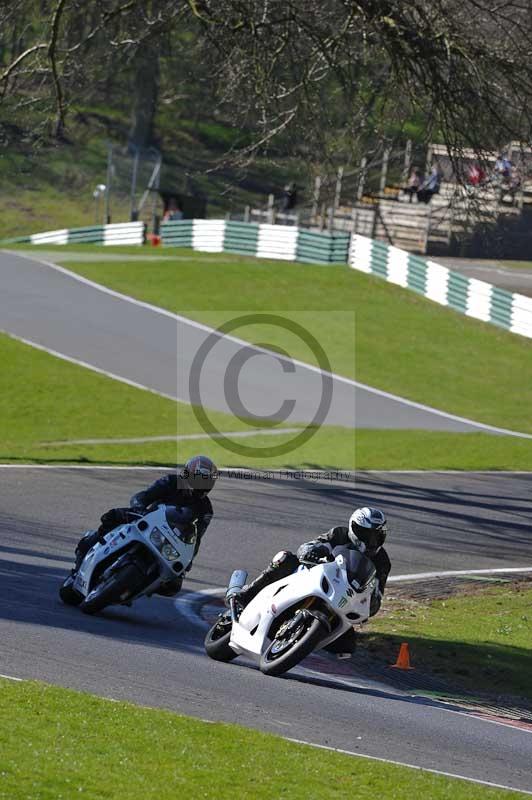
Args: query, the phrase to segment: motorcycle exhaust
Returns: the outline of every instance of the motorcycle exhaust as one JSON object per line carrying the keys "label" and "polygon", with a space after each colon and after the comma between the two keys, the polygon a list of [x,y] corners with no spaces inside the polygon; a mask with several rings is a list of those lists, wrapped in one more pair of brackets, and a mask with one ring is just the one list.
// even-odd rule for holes
{"label": "motorcycle exhaust", "polygon": [[235,570],[232,574],[230,580],[226,593],[226,597],[228,600],[242,589],[245,584],[247,580],[248,574],[245,570]]}

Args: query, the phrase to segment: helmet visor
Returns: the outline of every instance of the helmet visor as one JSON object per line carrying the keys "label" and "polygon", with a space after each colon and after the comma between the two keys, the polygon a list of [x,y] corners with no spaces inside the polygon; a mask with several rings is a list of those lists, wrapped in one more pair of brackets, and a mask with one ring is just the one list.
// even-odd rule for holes
{"label": "helmet visor", "polygon": [[352,522],[351,531],[356,538],[364,543],[369,551],[375,551],[383,545],[386,539],[387,531],[386,523],[377,528],[367,528],[360,526]]}
{"label": "helmet visor", "polygon": [[209,458],[202,456],[191,458],[186,464],[183,473],[183,475],[192,491],[197,496],[204,496],[210,492],[214,486],[218,475],[217,468]]}

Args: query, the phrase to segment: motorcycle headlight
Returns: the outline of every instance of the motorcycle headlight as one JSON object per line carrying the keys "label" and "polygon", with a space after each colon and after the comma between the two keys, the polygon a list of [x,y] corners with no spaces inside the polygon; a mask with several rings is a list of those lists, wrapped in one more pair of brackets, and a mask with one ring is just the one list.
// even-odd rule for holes
{"label": "motorcycle headlight", "polygon": [[176,560],[179,556],[176,550],[168,543],[163,545],[163,546],[161,551],[165,558],[170,561]]}
{"label": "motorcycle headlight", "polygon": [[154,528],[150,535],[150,540],[160,551],[166,540],[165,539],[157,528]]}

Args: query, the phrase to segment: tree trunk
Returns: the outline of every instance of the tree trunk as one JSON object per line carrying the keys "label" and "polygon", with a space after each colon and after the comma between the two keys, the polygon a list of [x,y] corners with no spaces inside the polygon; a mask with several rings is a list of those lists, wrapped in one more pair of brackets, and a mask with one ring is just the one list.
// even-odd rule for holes
{"label": "tree trunk", "polygon": [[153,142],[154,119],[156,115],[159,86],[159,45],[155,38],[141,44],[135,58],[134,67],[134,92],[132,124],[130,131],[130,142],[138,147],[149,147]]}

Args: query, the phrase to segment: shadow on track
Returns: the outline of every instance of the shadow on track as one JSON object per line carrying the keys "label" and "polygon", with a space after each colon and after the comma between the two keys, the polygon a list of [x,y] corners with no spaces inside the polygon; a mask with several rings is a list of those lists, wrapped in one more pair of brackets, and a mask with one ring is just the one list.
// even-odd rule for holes
{"label": "shadow on track", "polygon": [[6,545],[2,543],[0,546],[0,559],[3,560],[3,553],[22,556],[31,558],[31,557],[54,561],[64,562],[66,567],[70,567],[72,563],[72,558],[50,553],[49,551],[42,551],[33,549],[29,549],[26,547],[15,547]]}
{"label": "shadow on track", "polygon": [[[527,563],[532,561],[532,531],[530,525],[532,514],[532,504],[529,499],[532,486],[532,476],[516,476],[523,478],[518,483],[520,493],[513,496],[504,492],[506,485],[501,485],[502,492],[498,490],[497,480],[505,481],[504,475],[493,474],[485,491],[479,491],[463,488],[462,483],[468,476],[456,475],[457,487],[452,489],[431,486],[424,475],[412,476],[418,480],[415,486],[398,477],[392,479],[374,475],[362,474],[354,484],[338,485],[298,481],[292,482],[295,498],[305,491],[305,502],[311,516],[313,506],[318,510],[325,500],[334,515],[334,505],[350,508],[366,505],[383,507],[396,530],[400,531],[401,544],[418,547],[420,527],[438,527],[437,535],[432,539],[424,532],[422,546],[424,550],[436,553],[457,549],[464,557],[465,565],[476,557],[497,559],[503,550],[506,559],[510,558]],[[273,481],[289,492],[287,481]],[[341,519],[335,524],[346,524]]]}
{"label": "shadow on track", "polygon": [[97,615],[89,616],[82,613],[79,609],[64,605],[57,594],[66,573],[59,569],[21,563],[2,559],[0,563],[0,619],[21,624],[21,636],[28,636],[23,625],[35,625],[87,633],[115,640],[174,650],[193,652],[203,652],[203,633],[177,614],[171,598],[154,597],[140,599],[130,607],[113,606]]}

